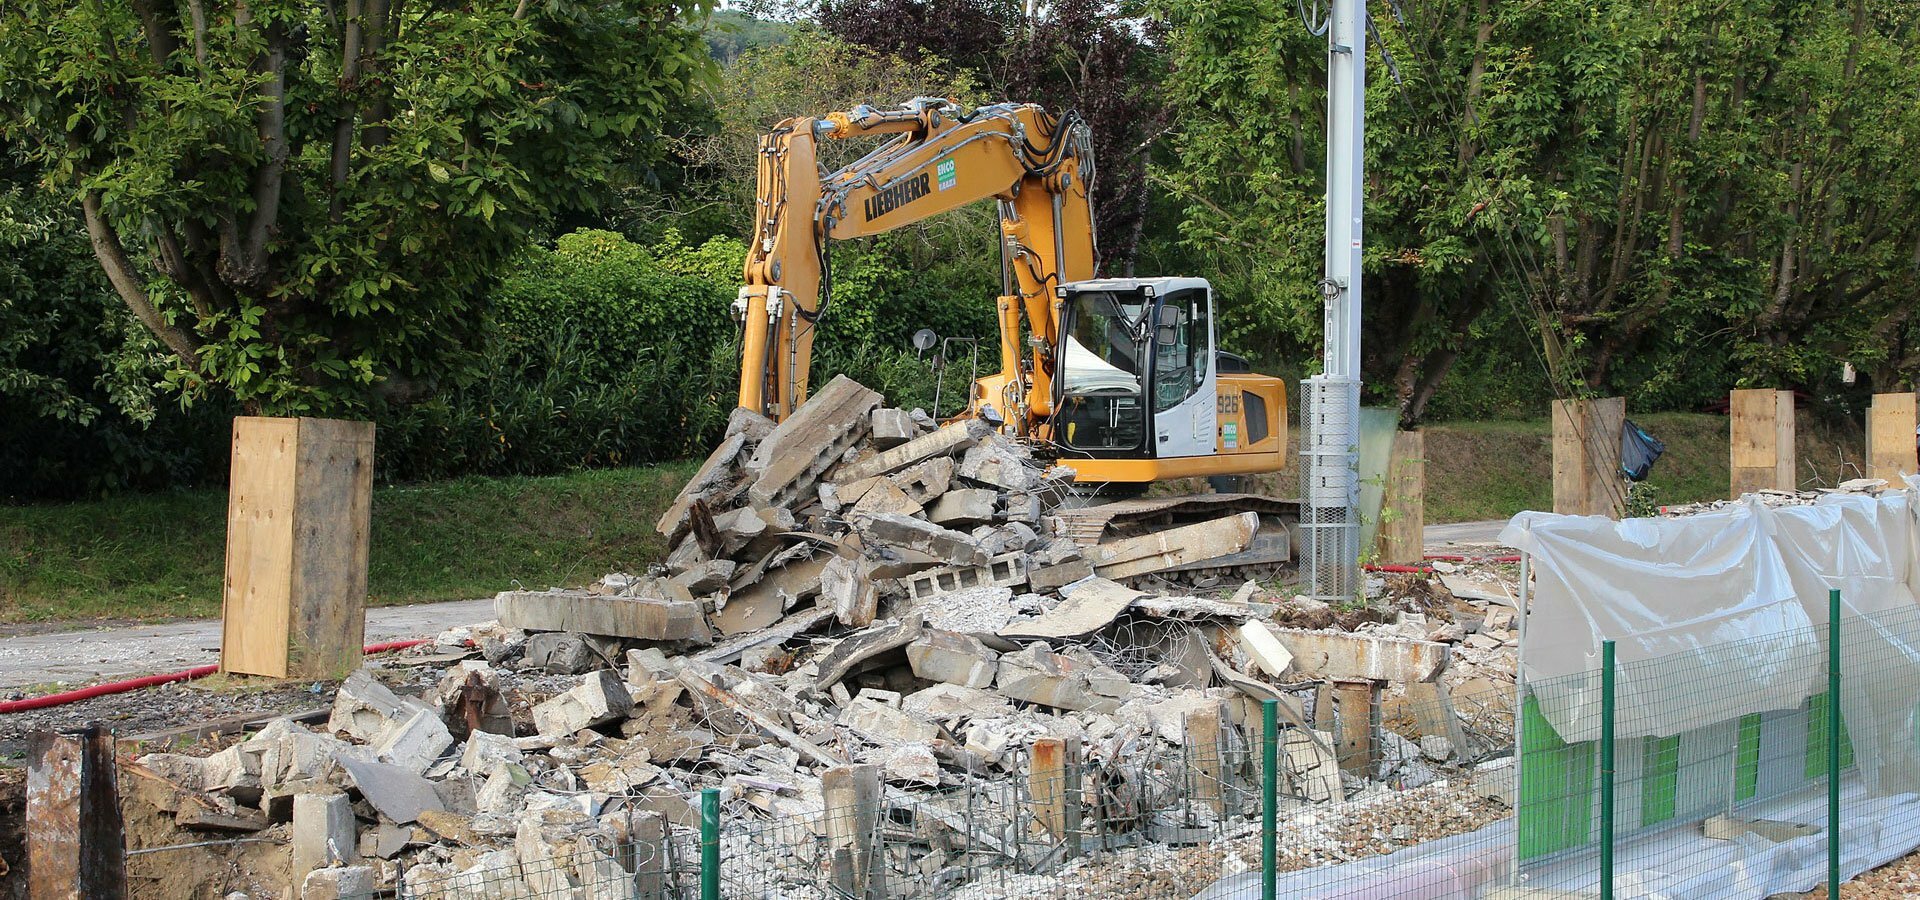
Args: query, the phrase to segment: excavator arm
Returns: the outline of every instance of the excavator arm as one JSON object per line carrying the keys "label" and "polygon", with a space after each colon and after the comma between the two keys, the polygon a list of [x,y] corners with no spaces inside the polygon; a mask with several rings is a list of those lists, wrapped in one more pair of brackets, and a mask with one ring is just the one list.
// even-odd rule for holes
{"label": "excavator arm", "polygon": [[[978,413],[988,406],[1022,432],[1051,413],[1059,285],[1093,277],[1095,254],[1089,188],[1094,169],[1086,128],[1075,116],[1053,117],[1035,105],[1000,104],[967,111],[939,98],[919,98],[895,109],[859,108],[822,117],[786,119],[761,140],[754,233],[735,310],[744,331],[739,405],[782,420],[806,400],[815,323],[832,299],[828,241],[879,234],[989,198],[998,202],[1006,272],[998,304],[1002,371],[982,380],[972,404]],[[892,134],[893,138],[837,172],[822,174],[818,161],[820,141]],[[1022,332],[1031,336],[1023,353]]]}

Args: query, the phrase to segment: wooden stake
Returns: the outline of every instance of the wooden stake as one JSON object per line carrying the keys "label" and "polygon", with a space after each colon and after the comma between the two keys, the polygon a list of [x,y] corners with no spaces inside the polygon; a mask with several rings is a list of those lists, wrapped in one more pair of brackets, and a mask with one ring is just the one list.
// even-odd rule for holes
{"label": "wooden stake", "polygon": [[1911,392],[1874,395],[1868,416],[1866,433],[1867,477],[1886,479],[1890,487],[1901,488],[1901,475],[1920,474],[1920,459],[1916,459],[1916,394]]}
{"label": "wooden stake", "polygon": [[1335,683],[1333,690],[1338,720],[1336,748],[1340,768],[1344,771],[1366,775],[1374,758],[1374,740],[1375,710],[1379,693],[1378,682],[1364,681],[1358,682],[1342,681]]}
{"label": "wooden stake", "polygon": [[827,847],[832,863],[832,876],[835,886],[846,895],[881,900],[886,897],[884,855],[876,845],[882,793],[879,767],[871,765],[833,767],[823,773],[821,781],[824,803]]}
{"label": "wooden stake", "polygon": [[1620,471],[1620,444],[1625,421],[1624,398],[1616,397],[1592,400],[1555,400],[1553,406],[1553,482],[1554,512],[1569,515],[1596,515],[1618,518],[1625,513],[1626,482]]}
{"label": "wooden stake", "polygon": [[1766,489],[1792,491],[1797,489],[1794,399],[1792,392],[1767,389],[1731,390],[1729,397],[1730,436],[1730,496],[1736,499],[1744,494]]}
{"label": "wooden stake", "polygon": [[1037,739],[1030,748],[1028,787],[1034,816],[1054,838],[1065,845],[1065,859],[1079,855],[1082,813],[1080,778],[1082,766],[1082,748],[1078,738],[1050,738]]}
{"label": "wooden stake", "polygon": [[113,735],[96,725],[82,731],[65,733],[35,732],[27,737],[28,768],[24,829],[27,845],[27,896],[33,900],[120,900],[126,896],[124,832],[117,791]]}
{"label": "wooden stake", "polygon": [[1379,561],[1386,563],[1415,563],[1422,560],[1424,548],[1424,433],[1417,431],[1401,431],[1396,433],[1392,447],[1382,505],[1383,513],[1378,533]]}

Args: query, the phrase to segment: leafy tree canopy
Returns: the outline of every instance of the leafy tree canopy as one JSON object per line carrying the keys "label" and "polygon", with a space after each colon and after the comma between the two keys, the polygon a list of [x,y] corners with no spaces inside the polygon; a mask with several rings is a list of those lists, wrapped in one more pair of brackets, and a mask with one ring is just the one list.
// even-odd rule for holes
{"label": "leafy tree canopy", "polygon": [[498,266],[556,214],[592,207],[620,164],[653,151],[653,135],[711,67],[700,28],[711,0],[499,0],[458,6],[403,0],[94,0],[12,0],[0,8],[0,138],[24,147],[50,187],[79,205],[94,253],[121,301],[176,357],[169,379],[188,399],[219,391],[264,414],[333,413],[361,409],[376,396],[405,399],[455,377],[480,320],[473,297]]}

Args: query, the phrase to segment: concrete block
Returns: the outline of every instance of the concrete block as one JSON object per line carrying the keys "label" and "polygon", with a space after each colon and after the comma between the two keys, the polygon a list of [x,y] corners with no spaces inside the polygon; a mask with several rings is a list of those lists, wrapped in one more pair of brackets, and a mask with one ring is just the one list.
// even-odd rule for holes
{"label": "concrete block", "polygon": [[381,736],[373,749],[376,760],[401,767],[417,774],[424,774],[455,742],[447,726],[436,712],[421,710],[404,720],[394,723]]}
{"label": "concrete block", "polygon": [[950,566],[922,571],[900,579],[909,596],[917,601],[943,594],[983,587],[1000,587],[1017,588],[1027,584],[1029,580],[1028,559],[1024,553],[1015,552],[989,558],[984,566]]}
{"label": "concrete block", "polygon": [[826,562],[820,572],[821,604],[832,609],[838,622],[849,627],[864,627],[872,623],[878,610],[878,590],[870,573],[861,570],[866,567],[851,559],[836,556]]}
{"label": "concrete block", "polygon": [[554,674],[577,675],[597,668],[600,662],[583,636],[569,632],[543,632],[528,636],[523,655],[524,664]]}
{"label": "concrete block", "polygon": [[1288,650],[1265,624],[1256,620],[1251,620],[1242,624],[1237,631],[1238,644],[1257,667],[1275,678],[1282,678],[1293,663],[1292,653]]}
{"label": "concrete block", "polygon": [[507,591],[496,596],[495,608],[501,627],[539,631],[569,631],[588,634],[651,640],[685,640],[707,643],[713,638],[697,601],[594,595],[581,591]]}
{"label": "concrete block", "polygon": [[962,478],[1010,492],[1028,492],[1038,484],[1038,466],[1013,442],[997,435],[966,451],[957,471]]}
{"label": "concrete block", "polygon": [[672,580],[682,585],[694,596],[703,596],[726,588],[737,569],[737,565],[734,561],[726,559],[716,559],[699,564],[679,574],[672,576]]}
{"label": "concrete block", "polygon": [[589,727],[623,717],[631,710],[631,697],[621,679],[612,670],[602,670],[585,676],[579,685],[536,706],[533,711],[534,724],[539,734],[551,738],[563,738]]}
{"label": "concrete block", "polygon": [[874,446],[882,450],[891,449],[921,436],[921,429],[909,412],[900,408],[876,408],[871,414],[871,433]]}
{"label": "concrete block", "polygon": [[319,869],[309,872],[301,883],[300,900],[367,900],[375,896],[376,880],[374,868],[367,866],[345,866]]}
{"label": "concrete block", "polygon": [[477,730],[470,735],[462,755],[462,765],[470,773],[483,774],[492,772],[496,766],[502,763],[518,764],[523,758],[523,753],[515,744],[511,736]]}
{"label": "concrete block", "polygon": [[924,504],[942,495],[950,488],[956,469],[954,461],[948,457],[937,457],[917,464],[885,477],[914,501]]}
{"label": "concrete block", "polygon": [[914,674],[923,679],[974,688],[985,688],[993,684],[998,668],[999,655],[974,636],[945,631],[928,630],[905,649]]}
{"label": "concrete block", "polygon": [[358,861],[356,826],[351,800],[344,794],[301,793],[294,797],[291,823],[292,872],[295,879],[303,882],[309,872],[342,864],[350,864]]}
{"label": "concrete block", "polygon": [[944,494],[927,509],[927,517],[934,523],[947,526],[970,526],[992,521],[995,516],[998,497],[998,491],[982,488],[964,488],[951,490]]}
{"label": "concrete block", "polygon": [[397,824],[414,822],[422,811],[445,809],[445,804],[436,791],[434,782],[398,766],[346,756],[339,760],[356,786],[370,805],[379,813]]}
{"label": "concrete block", "polygon": [[1028,566],[1028,582],[1032,590],[1038,593],[1048,593],[1056,591],[1070,584],[1093,576],[1093,566],[1089,561],[1076,555],[1070,559],[1050,565],[1042,566]]}
{"label": "concrete block", "polygon": [[812,491],[821,473],[834,464],[871,429],[870,413],[882,403],[881,395],[842,375],[836,377],[765,436],[744,466],[755,478],[746,493],[753,503],[764,507],[781,506]]}

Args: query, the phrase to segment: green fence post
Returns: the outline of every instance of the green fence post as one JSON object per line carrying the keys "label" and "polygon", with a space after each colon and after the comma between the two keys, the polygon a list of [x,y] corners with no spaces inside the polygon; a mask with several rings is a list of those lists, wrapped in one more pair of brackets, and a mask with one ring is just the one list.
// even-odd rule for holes
{"label": "green fence post", "polygon": [[720,900],[719,846],[720,815],[719,810],[720,791],[716,788],[706,788],[701,791],[701,862],[700,875],[702,900]]}
{"label": "green fence post", "polygon": [[1600,809],[1600,900],[1612,900],[1614,876],[1615,757],[1615,705],[1616,649],[1614,640],[1604,640],[1602,647],[1600,766],[1601,786]]}
{"label": "green fence post", "polygon": [[1827,753],[1829,854],[1828,865],[1828,897],[1837,900],[1840,896],[1841,873],[1840,856],[1840,757],[1841,713],[1840,692],[1841,670],[1841,592],[1834,588],[1829,594],[1827,717]]}
{"label": "green fence post", "polygon": [[1262,900],[1275,900],[1277,879],[1276,866],[1277,858],[1277,744],[1278,740],[1277,719],[1278,700],[1265,698],[1262,702],[1263,745],[1262,772],[1262,830],[1261,841],[1262,863]]}

